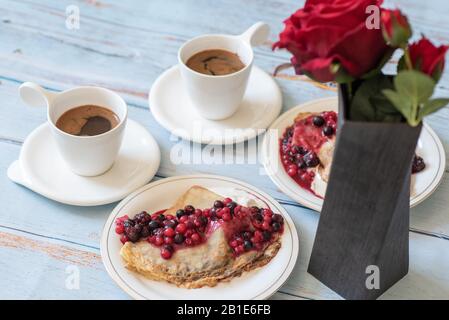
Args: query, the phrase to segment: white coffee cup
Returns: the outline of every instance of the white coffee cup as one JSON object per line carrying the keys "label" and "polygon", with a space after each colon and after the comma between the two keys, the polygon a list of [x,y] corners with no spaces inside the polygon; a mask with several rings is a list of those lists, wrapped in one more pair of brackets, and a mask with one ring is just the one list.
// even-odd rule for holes
{"label": "white coffee cup", "polygon": [[[193,104],[201,116],[207,119],[214,120],[219,120],[227,118],[234,114],[238,110],[244,95],[253,63],[254,55],[252,46],[260,45],[268,38],[269,32],[269,26],[261,21],[252,26],[241,35],[205,35],[194,38],[188,41],[179,49],[178,58],[182,77],[189,96]],[[213,49],[220,49],[229,51],[237,54],[246,67],[234,73],[216,76],[203,74],[190,69],[186,64],[188,59],[198,52]]]}
{"label": "white coffee cup", "polygon": [[[19,91],[21,99],[27,104],[31,106],[47,106],[47,117],[52,133],[60,154],[67,164],[70,169],[75,173],[82,176],[96,176],[102,174],[111,168],[118,154],[122,141],[127,119],[127,106],[124,100],[117,94],[105,88],[87,86],[74,88],[58,93],[49,92],[38,85],[30,82],[25,82],[20,86]],[[120,121],[118,125],[105,133],[93,136],[78,136],[69,134],[56,127],[56,123],[60,116],[70,109],[83,105],[97,105],[108,109],[112,111],[119,117]]]}

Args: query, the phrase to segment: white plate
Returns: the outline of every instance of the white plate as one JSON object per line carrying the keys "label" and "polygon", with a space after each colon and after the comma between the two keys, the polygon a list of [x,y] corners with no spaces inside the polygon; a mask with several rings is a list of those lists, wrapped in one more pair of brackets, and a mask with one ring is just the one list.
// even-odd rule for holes
{"label": "white plate", "polygon": [[[296,184],[294,180],[290,178],[283,168],[281,162],[279,152],[279,140],[286,128],[294,123],[294,119],[299,112],[305,112],[338,111],[338,100],[335,98],[326,98],[308,102],[293,108],[279,117],[270,127],[264,139],[262,149],[262,160],[265,168],[273,182],[287,195],[301,204],[316,211],[321,211],[323,200]],[[410,202],[410,206],[413,207],[423,201],[432,194],[442,180],[446,162],[444,149],[441,142],[436,134],[425,122],[417,145],[416,153],[425,159],[426,166],[425,170],[417,174],[412,176],[412,190]]]}
{"label": "white plate", "polygon": [[[299,242],[297,232],[292,220],[282,206],[267,194],[248,184],[226,177],[207,175],[189,175],[169,178],[150,183],[135,192],[118,204],[109,217],[103,229],[101,241],[101,255],[107,271],[114,281],[133,298],[138,299],[217,299],[221,300],[234,299],[264,299],[269,297],[277,291],[288,278],[296,262],[298,255]],[[215,287],[205,287],[197,289],[184,289],[168,283],[149,280],[137,273],[127,270],[119,253],[122,245],[115,231],[114,223],[117,217],[127,214],[131,216],[143,210],[153,212],[170,207],[178,197],[194,185],[199,185],[215,191],[224,196],[231,196],[229,190],[239,190],[243,192],[250,192],[253,196],[265,201],[274,211],[283,215],[285,222],[285,227],[282,239],[282,247],[272,261],[263,267],[243,274],[229,282],[220,283]],[[228,191],[224,194],[224,189]]]}
{"label": "white plate", "polygon": [[282,106],[282,97],[280,89],[273,78],[256,66],[253,66],[248,85],[242,104],[237,112],[229,118],[217,121],[208,120],[201,117],[192,105],[183,85],[179,68],[178,66],[173,66],[160,75],[151,88],[149,96],[150,110],[157,121],[165,128],[173,134],[187,140],[193,141],[198,143],[218,145],[238,143],[256,137],[274,121],[279,114]]}
{"label": "white plate", "polygon": [[26,139],[22,147],[19,159],[11,164],[8,170],[8,178],[50,199],[66,204],[82,206],[90,206],[106,204],[120,200],[152,179],[158,169],[160,161],[160,149],[152,136],[146,129],[136,122],[128,119],[123,142],[117,158],[112,168],[102,175],[94,177],[84,177],[74,174],[68,167],[59,154],[50,131],[48,123],[43,124],[34,130]]}

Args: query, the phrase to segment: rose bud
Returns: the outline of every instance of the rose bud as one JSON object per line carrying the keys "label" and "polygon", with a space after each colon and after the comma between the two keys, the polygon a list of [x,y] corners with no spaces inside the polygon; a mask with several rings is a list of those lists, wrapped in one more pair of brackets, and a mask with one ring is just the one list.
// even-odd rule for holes
{"label": "rose bud", "polygon": [[390,46],[395,47],[399,47],[403,48],[407,45],[408,41],[412,34],[412,30],[406,16],[402,14],[400,10],[396,9],[397,10],[383,10],[381,16],[382,27],[382,31],[384,38]]}
{"label": "rose bud", "polygon": [[324,82],[336,80],[341,73],[353,78],[359,78],[368,72],[376,68],[390,49],[383,38],[381,29],[367,29],[366,24],[367,15],[366,8],[371,5],[380,6],[383,0],[341,0],[337,1],[321,0],[307,0],[303,8],[297,11],[290,17],[284,21],[285,27],[279,37],[279,41],[273,45],[273,49],[286,48],[293,56],[291,60],[297,74],[304,74],[317,81]]}
{"label": "rose bud", "polygon": [[432,77],[435,81],[439,80],[443,71],[445,63],[445,55],[449,47],[449,46],[444,45],[437,47],[432,44],[427,38],[424,37],[419,41],[410,45],[409,48],[410,59],[414,69],[422,72]]}

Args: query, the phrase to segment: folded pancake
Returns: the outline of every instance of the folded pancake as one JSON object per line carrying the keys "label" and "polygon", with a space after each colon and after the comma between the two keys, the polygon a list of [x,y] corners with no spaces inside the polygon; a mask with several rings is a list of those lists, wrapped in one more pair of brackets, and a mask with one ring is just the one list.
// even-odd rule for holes
{"label": "folded pancake", "polygon": [[[205,286],[214,286],[221,281],[228,281],[235,277],[239,276],[245,271],[249,271],[267,264],[277,253],[281,245],[279,234],[273,233],[274,239],[261,250],[251,250],[236,257],[228,244],[227,233],[231,229],[235,232],[239,227],[235,222],[233,226],[232,222],[222,223],[227,226],[216,224],[204,243],[191,247],[187,247],[177,250],[169,260],[161,258],[160,249],[143,239],[135,243],[126,242],[120,252],[126,263],[126,267],[143,275],[152,280],[163,280],[185,288],[199,288]],[[177,200],[173,206],[164,212],[165,215],[175,215],[176,211],[183,208],[187,205],[191,205],[196,208],[210,208],[216,200],[220,200],[224,198],[200,186],[193,186]]]}

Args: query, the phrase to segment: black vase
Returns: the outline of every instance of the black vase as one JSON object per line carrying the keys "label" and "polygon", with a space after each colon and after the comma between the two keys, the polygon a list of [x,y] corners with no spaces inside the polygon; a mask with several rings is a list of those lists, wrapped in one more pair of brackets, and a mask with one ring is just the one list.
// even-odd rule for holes
{"label": "black vase", "polygon": [[412,127],[405,122],[396,123],[357,122],[348,119],[349,103],[347,87],[343,84],[339,89],[339,121],[332,167],[323,207],[308,268],[308,272],[343,297],[349,299],[375,299],[408,273],[409,261],[409,213],[411,165],[422,126]]}

